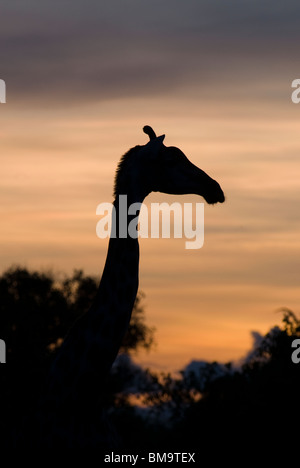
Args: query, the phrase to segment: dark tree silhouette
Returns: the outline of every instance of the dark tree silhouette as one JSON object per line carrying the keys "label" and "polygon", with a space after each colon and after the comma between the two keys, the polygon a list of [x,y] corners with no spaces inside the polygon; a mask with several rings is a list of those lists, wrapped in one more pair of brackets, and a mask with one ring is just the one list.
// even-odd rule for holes
{"label": "dark tree silhouette", "polygon": [[[170,375],[156,375],[135,365],[126,356],[113,370],[108,386],[107,404],[113,421],[122,442],[121,452],[136,453],[137,449],[147,451],[194,452],[215,459],[218,451],[226,461],[233,456],[232,451],[236,446],[246,456],[266,452],[271,459],[278,449],[292,452],[298,441],[298,422],[300,418],[299,400],[300,390],[300,364],[293,363],[291,356],[293,351],[292,342],[300,337],[300,321],[290,309],[283,309],[283,325],[273,327],[254,347],[238,369],[234,364],[204,363],[199,368],[199,374],[174,378]],[[28,413],[38,397],[50,364],[68,329],[78,317],[88,309],[97,290],[97,281],[78,270],[71,276],[59,280],[51,273],[30,272],[26,269],[16,267],[8,270],[0,278],[0,338],[5,340],[7,347],[7,364],[0,366],[0,393],[1,403],[0,436],[3,446],[8,445],[14,435],[14,428],[24,413]],[[142,348],[151,349],[154,331],[145,324],[143,303],[143,295],[139,293],[134,307],[131,324],[122,346],[122,352],[132,353]],[[130,404],[130,392],[134,386],[141,399],[149,407],[138,411]]]}
{"label": "dark tree silhouette", "polygon": [[[25,268],[13,267],[3,273],[0,279],[0,338],[6,342],[6,364],[0,366],[0,400],[2,404],[0,423],[0,435],[3,441],[11,433],[21,417],[36,401],[39,395],[51,364],[57,351],[68,331],[77,318],[88,310],[96,294],[98,286],[94,278],[84,275],[83,270],[77,270],[70,276],[59,279],[51,272],[30,271]],[[138,293],[133,310],[131,322],[120,351],[128,353],[137,352],[140,348],[150,349],[153,343],[154,329],[149,327],[145,324],[144,311],[142,303],[144,294]]]}
{"label": "dark tree silhouette", "polygon": [[[26,360],[26,364],[39,362],[45,359],[47,355],[51,357],[56,348],[60,346],[67,332],[76,319],[88,310],[96,294],[98,285],[96,280],[89,276],[85,276],[82,270],[75,270],[72,276],[59,280],[51,273],[31,272],[24,268],[17,267],[7,270],[0,278],[0,337],[5,340],[7,347],[7,361],[11,364]],[[122,345],[121,351],[132,352],[141,348],[150,349],[153,344],[154,330],[145,324],[144,311],[142,304],[144,294],[140,292],[136,299],[129,328]]]}
{"label": "dark tree silhouette", "polygon": [[[170,452],[194,451],[198,453],[198,462],[207,458],[216,460],[220,455],[223,461],[242,456],[240,464],[244,465],[244,458],[267,456],[269,461],[276,459],[278,450],[287,453],[293,453],[298,443],[298,425],[300,418],[299,400],[300,390],[300,364],[295,364],[291,358],[293,350],[292,341],[300,337],[300,321],[291,310],[283,309],[283,325],[273,327],[261,340],[248,355],[242,365],[209,363],[201,368],[201,375],[190,378],[173,378],[167,375],[156,381],[157,387],[153,390],[153,380],[145,394],[144,399],[150,406],[142,418],[142,412],[133,412],[125,400],[123,410],[116,412],[116,426],[123,435],[124,445],[129,452],[139,447],[145,451]],[[218,378],[216,370],[224,369],[222,374]],[[134,429],[129,434],[127,430],[128,424]]]}

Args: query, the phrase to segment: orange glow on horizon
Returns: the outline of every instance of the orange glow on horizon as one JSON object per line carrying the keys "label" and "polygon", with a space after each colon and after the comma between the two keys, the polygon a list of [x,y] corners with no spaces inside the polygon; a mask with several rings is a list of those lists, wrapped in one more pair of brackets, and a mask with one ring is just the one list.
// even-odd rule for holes
{"label": "orange glow on horizon", "polygon": [[[83,268],[85,273],[100,276],[106,256],[107,241],[96,238],[96,208],[99,203],[112,201],[114,172],[120,156],[131,147],[147,141],[142,131],[143,124],[151,124],[158,134],[166,133],[165,144],[177,146],[196,164],[219,181],[228,199],[223,206],[205,206],[205,238],[203,248],[197,251],[186,251],[182,239],[141,239],[140,287],[145,293],[147,323],[157,328],[157,348],[152,353],[137,355],[138,362],[166,370],[177,370],[194,358],[224,361],[241,358],[251,346],[251,330],[263,333],[282,319],[273,313],[280,307],[286,306],[298,313],[299,286],[298,282],[300,241],[298,212],[300,171],[297,109],[287,100],[275,116],[272,102],[250,103],[246,110],[241,103],[223,102],[220,110],[217,102],[207,102],[200,111],[192,99],[183,100],[179,98],[132,100],[128,111],[128,102],[121,100],[85,108],[82,115],[66,108],[57,120],[55,111],[36,108],[35,112],[9,105],[2,111],[1,144],[1,217],[3,224],[0,235],[2,271],[12,264],[26,265],[30,268],[52,268],[56,271],[70,272],[76,268]],[[179,200],[162,194],[151,194],[146,203],[156,200]]]}

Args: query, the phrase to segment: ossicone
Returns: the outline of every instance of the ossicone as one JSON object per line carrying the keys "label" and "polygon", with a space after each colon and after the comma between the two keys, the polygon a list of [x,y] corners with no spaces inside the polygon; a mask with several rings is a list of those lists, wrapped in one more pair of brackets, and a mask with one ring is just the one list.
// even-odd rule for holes
{"label": "ossicone", "polygon": [[157,137],[155,132],[154,131],[150,126],[147,125],[143,127],[144,134],[145,132],[149,137],[150,141],[157,140],[161,142],[163,142],[165,135],[160,135],[162,136]]}
{"label": "ossicone", "polygon": [[156,134],[152,128],[153,127],[151,127],[147,125],[143,127],[143,129],[144,133],[148,135],[150,140],[152,140],[156,138]]}

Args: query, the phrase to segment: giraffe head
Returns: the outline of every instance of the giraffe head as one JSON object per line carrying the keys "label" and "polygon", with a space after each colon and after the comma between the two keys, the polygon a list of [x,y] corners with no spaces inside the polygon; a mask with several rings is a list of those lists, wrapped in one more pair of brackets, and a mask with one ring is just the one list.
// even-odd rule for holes
{"label": "giraffe head", "polygon": [[210,204],[214,204],[218,202],[223,203],[225,200],[224,194],[219,184],[202,170],[189,161],[182,151],[175,147],[166,147],[163,143],[165,135],[157,136],[151,127],[146,126],[142,129],[149,137],[150,141],[145,146],[137,146],[128,151],[121,159],[116,174],[114,195],[126,194],[131,186],[139,197],[143,199],[151,192],[158,192],[181,195],[186,194],[196,194],[201,196]]}

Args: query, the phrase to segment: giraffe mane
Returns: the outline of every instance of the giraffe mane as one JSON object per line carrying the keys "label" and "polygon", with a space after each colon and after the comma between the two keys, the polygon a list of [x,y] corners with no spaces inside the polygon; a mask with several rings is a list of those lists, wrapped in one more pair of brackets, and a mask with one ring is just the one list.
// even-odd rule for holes
{"label": "giraffe mane", "polygon": [[[121,191],[125,189],[125,182],[126,184],[125,176],[126,170],[132,159],[132,157],[141,146],[137,145],[126,152],[121,158],[118,164],[115,175],[113,195],[115,197],[121,193]],[[149,136],[150,141],[156,139],[156,134],[150,125],[145,125],[143,128],[143,132]]]}
{"label": "giraffe mane", "polygon": [[115,175],[114,185],[114,189],[113,194],[115,198],[125,187],[125,182],[124,178],[126,171],[127,168],[131,161],[132,157],[141,146],[139,145],[138,145],[128,150],[121,158],[118,164]]}

